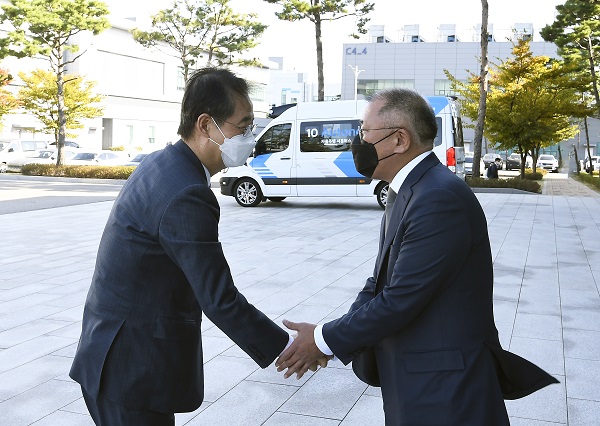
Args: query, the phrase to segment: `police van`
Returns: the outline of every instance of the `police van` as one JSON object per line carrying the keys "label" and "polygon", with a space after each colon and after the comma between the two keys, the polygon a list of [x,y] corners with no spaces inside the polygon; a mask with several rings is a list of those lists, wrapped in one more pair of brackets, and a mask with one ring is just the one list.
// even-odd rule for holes
{"label": "police van", "polygon": [[[360,129],[360,121],[367,104],[364,100],[352,101],[340,101],[300,103],[289,108],[268,123],[258,136],[253,155],[245,165],[223,170],[220,179],[220,187],[222,195],[233,196],[239,205],[246,207],[254,207],[267,200],[278,203],[288,197],[376,197],[379,204],[383,209],[387,196],[388,182],[365,178],[355,168],[350,145]],[[441,161],[464,180],[464,153],[461,121],[454,98],[438,96],[427,98],[436,115],[438,130],[433,150]]]}

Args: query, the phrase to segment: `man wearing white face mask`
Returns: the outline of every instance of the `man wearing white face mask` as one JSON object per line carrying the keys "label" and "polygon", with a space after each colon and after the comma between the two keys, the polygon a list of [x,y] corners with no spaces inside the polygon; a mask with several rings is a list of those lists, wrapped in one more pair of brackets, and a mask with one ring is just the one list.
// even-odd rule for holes
{"label": "man wearing white face mask", "polygon": [[174,413],[194,411],[203,401],[203,366],[201,336],[201,322],[203,313],[264,369],[292,342],[287,333],[247,301],[235,287],[218,238],[219,206],[210,185],[210,176],[224,168],[243,164],[254,146],[253,113],[246,82],[224,69],[207,68],[197,71],[187,82],[181,108],[180,141],[148,156],[130,177],[114,204],[100,243],[95,270],[84,311],[81,337],[70,374],[81,385],[84,398],[93,419],[97,425],[174,425]]}

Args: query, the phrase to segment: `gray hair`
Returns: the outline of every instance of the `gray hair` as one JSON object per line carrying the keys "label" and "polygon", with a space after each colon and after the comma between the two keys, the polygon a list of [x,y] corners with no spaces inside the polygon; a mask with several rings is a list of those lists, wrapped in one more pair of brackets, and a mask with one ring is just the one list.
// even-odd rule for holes
{"label": "gray hair", "polygon": [[437,134],[437,126],[435,114],[432,108],[426,100],[419,94],[412,90],[399,88],[383,90],[372,95],[369,100],[371,102],[378,101],[382,101],[383,105],[380,110],[380,114],[384,116],[388,126],[400,125],[404,126],[419,146],[429,149],[433,148],[433,141]]}

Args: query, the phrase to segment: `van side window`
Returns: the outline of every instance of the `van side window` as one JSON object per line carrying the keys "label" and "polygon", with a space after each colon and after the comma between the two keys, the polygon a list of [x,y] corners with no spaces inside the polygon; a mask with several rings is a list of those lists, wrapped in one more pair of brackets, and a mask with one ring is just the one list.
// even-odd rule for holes
{"label": "van side window", "polygon": [[255,156],[263,154],[269,154],[283,151],[289,147],[291,131],[291,123],[286,123],[273,126],[265,132],[257,142],[255,149]]}
{"label": "van side window", "polygon": [[[443,132],[442,125],[443,127],[442,118],[440,117],[436,117],[437,130],[437,134],[435,138],[434,137],[434,142],[433,146],[435,147],[441,145],[442,141],[442,130]],[[451,145],[454,146],[454,144]]]}
{"label": "van side window", "polygon": [[359,126],[358,120],[331,120],[333,121],[310,122],[305,122],[300,125],[300,148],[301,152],[336,152],[349,151],[353,139],[358,134]]}

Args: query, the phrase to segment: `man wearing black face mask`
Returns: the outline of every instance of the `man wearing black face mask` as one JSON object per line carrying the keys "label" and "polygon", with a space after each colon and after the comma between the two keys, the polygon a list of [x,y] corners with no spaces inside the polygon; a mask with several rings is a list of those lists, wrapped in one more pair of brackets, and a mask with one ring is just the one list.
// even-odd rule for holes
{"label": "man wearing black face mask", "polygon": [[205,68],[194,73],[187,82],[181,106],[180,140],[148,156],[127,181],[114,204],[100,243],[93,277],[84,309],[81,336],[70,374],[81,386],[86,404],[95,423],[109,426],[130,425],[174,425],[174,412],[193,412],[203,401],[203,361],[201,323],[204,314],[260,366],[264,369],[282,352],[291,339],[285,331],[247,301],[235,286],[218,237],[220,208],[210,185],[210,176],[224,168],[243,164],[254,146],[253,129],[254,116],[246,82],[225,69]]}
{"label": "man wearing black face mask", "polygon": [[432,150],[437,129],[434,111],[420,95],[410,90],[395,89],[377,93],[367,107],[360,132],[361,142],[352,146],[356,169],[364,175],[389,182],[388,206],[396,193],[395,201],[386,212],[387,220],[382,220],[379,251],[374,271],[346,315],[321,325],[283,321],[287,327],[298,332],[295,342],[275,361],[279,371],[286,370],[285,376],[302,376],[313,361],[324,355],[334,355],[346,364],[353,360],[353,369],[359,378],[374,386],[381,386],[387,425],[471,425],[502,426],[510,424],[503,399],[521,398],[557,380],[530,362],[501,348],[494,321],[492,300],[493,272],[490,245],[484,213],[472,190],[442,164]]}

